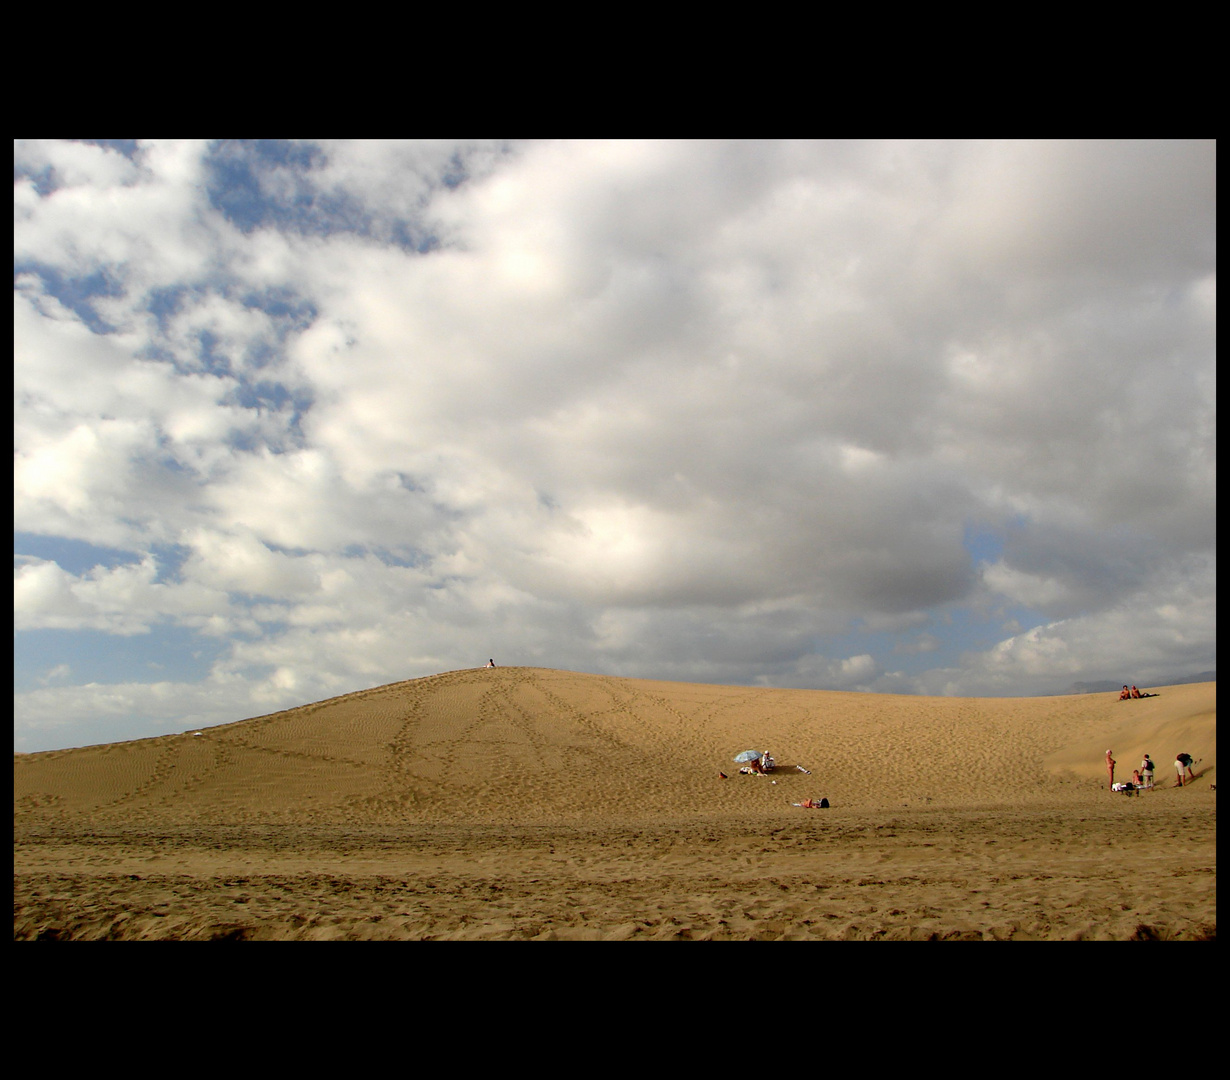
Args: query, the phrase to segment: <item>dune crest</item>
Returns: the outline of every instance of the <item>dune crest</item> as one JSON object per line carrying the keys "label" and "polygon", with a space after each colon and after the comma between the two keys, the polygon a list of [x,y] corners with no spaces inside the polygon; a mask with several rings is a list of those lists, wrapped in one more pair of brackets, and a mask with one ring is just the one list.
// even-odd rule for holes
{"label": "dune crest", "polygon": [[[88,817],[95,822],[278,822],[374,824],[443,822],[518,823],[677,819],[722,814],[772,814],[805,797],[824,797],[844,807],[1060,804],[1097,798],[1104,785],[1104,749],[1113,748],[1125,780],[1146,750],[1158,762],[1158,782],[1169,782],[1174,753],[1185,749],[1201,760],[1198,783],[1209,783],[1216,766],[1215,682],[1157,688],[1158,697],[1121,703],[1111,695],[962,699],[673,683],[521,667],[456,671],[379,687],[266,715],[185,734],[15,757],[14,816]],[[740,776],[731,758],[747,748],[770,749],[781,766],[773,780]]]}

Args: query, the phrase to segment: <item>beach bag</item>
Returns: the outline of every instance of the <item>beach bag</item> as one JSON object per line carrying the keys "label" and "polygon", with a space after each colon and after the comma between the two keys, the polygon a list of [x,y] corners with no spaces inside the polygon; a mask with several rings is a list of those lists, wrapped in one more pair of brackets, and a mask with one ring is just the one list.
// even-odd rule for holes
{"label": "beach bag", "polygon": [[829,802],[827,798],[822,798],[820,802],[820,808],[829,808]]}

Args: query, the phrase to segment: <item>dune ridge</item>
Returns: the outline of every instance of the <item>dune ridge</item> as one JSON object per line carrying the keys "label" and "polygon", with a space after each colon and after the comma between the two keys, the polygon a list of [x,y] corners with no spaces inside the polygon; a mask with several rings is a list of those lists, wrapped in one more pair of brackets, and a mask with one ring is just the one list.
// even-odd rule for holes
{"label": "dune ridge", "polygon": [[[1215,937],[1216,684],[1156,687],[1157,697],[1121,703],[1111,694],[1019,699],[955,699],[672,683],[525,667],[461,670],[396,683],[196,732],[14,757],[15,937],[599,937]],[[1125,780],[1147,750],[1158,764],[1157,789],[1137,798],[1109,793],[1102,759],[1110,746]],[[732,757],[747,748],[772,750],[780,766],[773,778],[739,776]],[[1181,749],[1200,759],[1195,784],[1174,788],[1173,757]],[[1177,839],[1193,856],[1178,868],[1165,851]],[[792,806],[804,798],[828,798],[832,809],[814,812]],[[1156,874],[1120,872],[1156,858]]]}

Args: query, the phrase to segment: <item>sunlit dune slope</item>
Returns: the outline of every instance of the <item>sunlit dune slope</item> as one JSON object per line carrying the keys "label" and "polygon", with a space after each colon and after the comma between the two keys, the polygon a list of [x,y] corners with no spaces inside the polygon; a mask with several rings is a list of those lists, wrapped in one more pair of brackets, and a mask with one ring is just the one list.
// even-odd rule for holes
{"label": "sunlit dune slope", "polygon": [[[14,757],[14,813],[19,822],[90,819],[99,828],[184,824],[509,822],[522,823],[680,819],[697,816],[777,814],[806,796],[828,797],[834,808],[1078,803],[1105,798],[1104,750],[1114,749],[1124,779],[1147,750],[1159,765],[1158,782],[1172,784],[1174,754],[1184,749],[1200,760],[1198,785],[1216,783],[1215,682],[1156,688],[1157,697],[1124,703],[1109,694],[1015,699],[962,699],[681,684],[508,666],[458,671],[389,685],[232,724],[172,736]],[[744,749],[771,750],[780,765],[775,780],[740,776],[731,758]],[[1161,790],[1150,797],[1183,797]]]}

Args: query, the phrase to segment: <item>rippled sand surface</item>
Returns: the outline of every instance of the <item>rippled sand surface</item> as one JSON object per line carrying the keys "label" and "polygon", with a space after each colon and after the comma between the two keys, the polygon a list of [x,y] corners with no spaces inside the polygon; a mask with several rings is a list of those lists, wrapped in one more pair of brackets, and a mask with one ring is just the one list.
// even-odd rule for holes
{"label": "rippled sand surface", "polygon": [[[14,937],[20,939],[553,939],[1096,939],[1215,938],[1215,683],[1155,688],[1156,697],[1121,703],[1111,694],[1019,699],[953,699],[665,683],[529,668],[465,670],[399,683],[194,733],[31,755],[14,759]],[[1147,750],[1159,765],[1156,789],[1135,798],[1109,792],[1103,761],[1109,747],[1125,780]],[[731,758],[751,748],[771,750],[780,766],[772,778],[740,776]],[[1196,783],[1175,788],[1172,758],[1183,749],[1198,759]],[[827,797],[831,808],[808,811],[793,803]]]}

